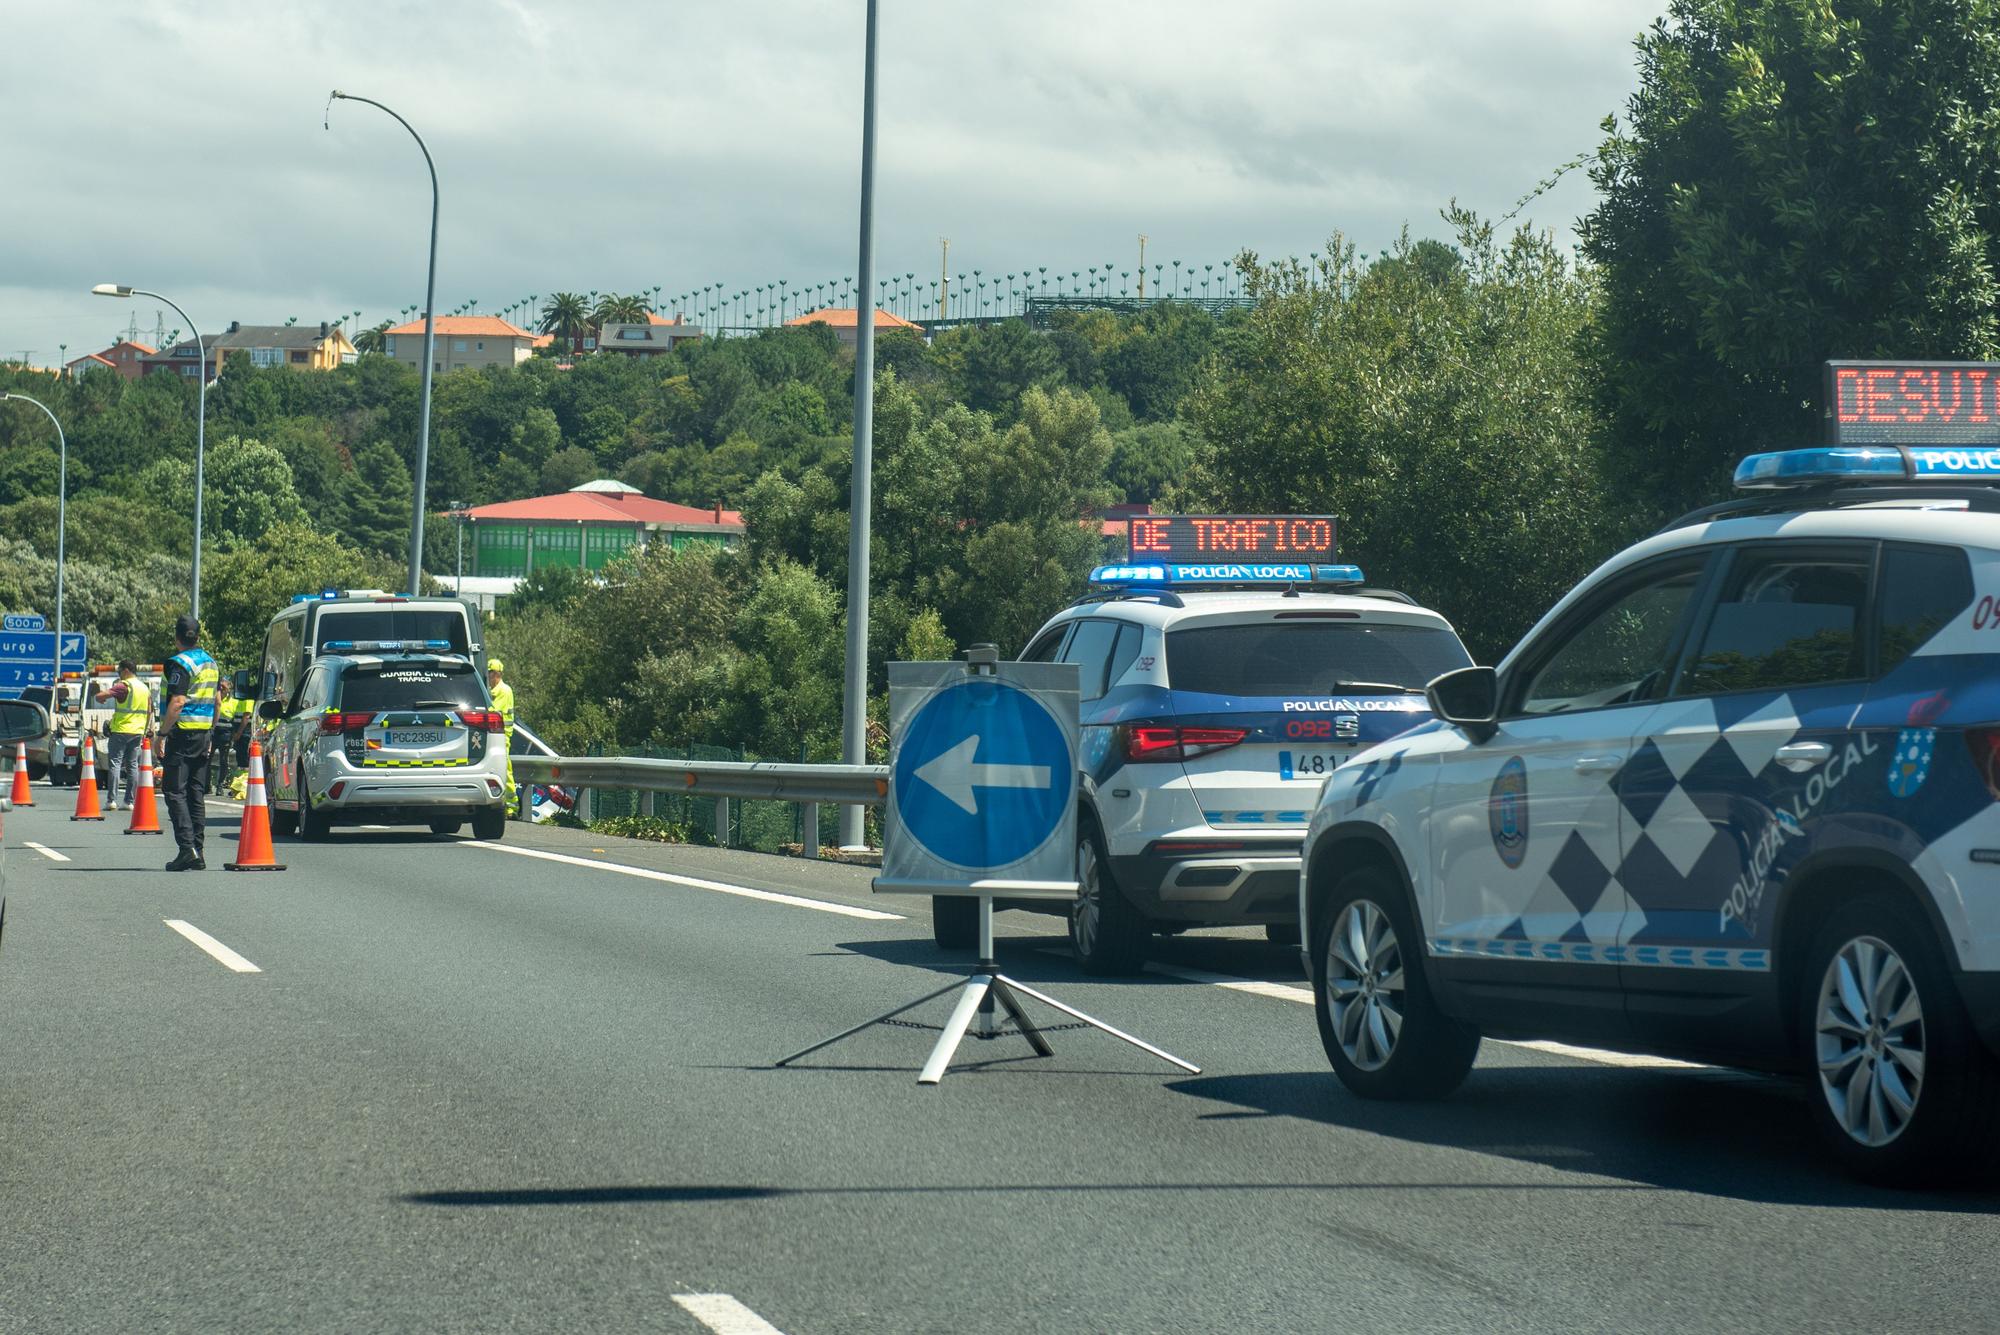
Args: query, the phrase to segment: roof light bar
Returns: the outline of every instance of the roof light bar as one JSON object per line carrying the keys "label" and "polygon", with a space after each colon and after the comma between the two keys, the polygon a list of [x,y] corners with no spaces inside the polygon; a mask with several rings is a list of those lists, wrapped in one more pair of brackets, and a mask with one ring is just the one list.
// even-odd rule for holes
{"label": "roof light bar", "polygon": [[1733,483],[1738,490],[1757,490],[1847,482],[1972,481],[2000,485],[2000,448],[1914,448],[1836,446],[1762,453],[1748,456],[1737,467]]}
{"label": "roof light bar", "polygon": [[448,641],[440,639],[413,639],[395,640],[378,639],[374,640],[331,640],[323,642],[322,649],[329,652],[406,652],[445,651],[451,647]]}
{"label": "roof light bar", "polygon": [[1298,584],[1359,584],[1365,579],[1359,567],[1351,565],[1317,565],[1306,563],[1213,563],[1145,562],[1098,566],[1090,574],[1090,584],[1108,587],[1286,586]]}

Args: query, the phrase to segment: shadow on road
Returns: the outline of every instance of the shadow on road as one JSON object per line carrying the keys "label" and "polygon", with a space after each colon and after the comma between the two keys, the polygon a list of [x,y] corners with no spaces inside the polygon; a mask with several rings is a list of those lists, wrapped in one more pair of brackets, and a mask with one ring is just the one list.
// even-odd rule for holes
{"label": "shadow on road", "polygon": [[1216,1122],[1286,1116],[1370,1133],[1392,1139],[1467,1150],[1568,1172],[1619,1179],[1631,1184],[1764,1203],[1992,1215],[2000,1212],[2000,1194],[1985,1192],[1914,1193],[1880,1190],[1850,1181],[1819,1150],[1810,1121],[1805,1086],[1776,1078],[1735,1073],[1527,1066],[1476,1069],[1457,1095],[1434,1104],[1372,1102],[1349,1095],[1329,1072],[1207,1076],[1170,1082],[1169,1089],[1240,1109],[1204,1115]]}

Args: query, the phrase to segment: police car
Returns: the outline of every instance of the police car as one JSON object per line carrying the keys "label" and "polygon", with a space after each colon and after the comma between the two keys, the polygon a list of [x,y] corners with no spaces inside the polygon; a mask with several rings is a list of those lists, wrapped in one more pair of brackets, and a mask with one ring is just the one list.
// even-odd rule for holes
{"label": "police car", "polygon": [[[1363,747],[1429,718],[1423,683],[1472,661],[1447,620],[1394,591],[1365,588],[1359,568],[1307,560],[1216,561],[1214,548],[1192,541],[1177,548],[1207,559],[1127,562],[1093,571],[1091,593],[1047,622],[1020,655],[1024,661],[1076,663],[1081,680],[1080,804],[1076,866],[1080,891],[1069,912],[1070,938],[1079,961],[1093,973],[1136,968],[1153,933],[1223,925],[1263,925],[1273,940],[1296,941],[1299,850],[1314,799],[1334,767]],[[1169,523],[1198,536],[1203,524],[1296,524],[1296,517],[1153,516],[1134,521],[1158,529]],[[1175,548],[1172,535],[1135,529],[1132,548]],[[1331,555],[1331,520],[1312,520],[1325,526],[1318,555]],[[952,925],[951,909],[940,904],[940,941]],[[1251,528],[1233,547],[1252,546]]]}
{"label": "police car", "polygon": [[267,779],[274,832],[323,839],[335,822],[424,823],[436,834],[456,834],[468,822],[479,839],[498,839],[504,835],[507,748],[502,717],[491,705],[482,676],[465,656],[442,652],[444,641],[329,641],[307,669],[290,706],[269,700],[259,711],[274,722],[270,734]]}
{"label": "police car", "polygon": [[1612,558],[1557,604],[1496,668],[1464,668],[1429,685],[1436,721],[1357,756],[1327,782],[1306,834],[1300,905],[1324,1048],[1340,1080],[1364,1097],[1441,1097],[1466,1077],[1481,1036],[1560,1039],[1806,1076],[1813,1113],[1833,1151],[1863,1177],[1902,1183],[1993,1164],[2000,1143],[2000,600],[2000,451],[1859,445],[1754,455],[1736,471],[1744,497],[1697,513]]}

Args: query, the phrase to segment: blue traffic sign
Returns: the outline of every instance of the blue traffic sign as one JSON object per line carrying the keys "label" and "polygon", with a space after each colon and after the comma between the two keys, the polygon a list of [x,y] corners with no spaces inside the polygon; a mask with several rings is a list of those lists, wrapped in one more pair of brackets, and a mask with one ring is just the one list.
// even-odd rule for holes
{"label": "blue traffic sign", "polygon": [[[15,662],[48,664],[55,656],[55,633],[48,631],[18,631],[10,628],[0,632],[0,662]],[[84,633],[66,631],[62,634],[64,668],[83,665],[87,651],[87,637]]]}
{"label": "blue traffic sign", "polygon": [[0,621],[0,626],[7,631],[40,631],[46,629],[46,618],[40,614],[7,614]]}
{"label": "blue traffic sign", "polygon": [[1062,825],[1073,801],[1074,763],[1067,732],[1033,693],[993,679],[974,677],[944,688],[918,708],[901,735],[891,777],[902,828],[939,861],[974,873],[1014,867],[1042,847]]}

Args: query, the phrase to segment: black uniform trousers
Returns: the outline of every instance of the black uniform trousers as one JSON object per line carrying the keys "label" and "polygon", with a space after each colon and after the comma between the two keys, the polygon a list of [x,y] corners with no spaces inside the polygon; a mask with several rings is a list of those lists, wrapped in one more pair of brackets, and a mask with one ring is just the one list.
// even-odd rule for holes
{"label": "black uniform trousers", "polygon": [[208,790],[211,753],[211,730],[177,730],[169,730],[163,758],[164,796],[177,847],[200,852],[204,849],[205,829],[205,801]]}

